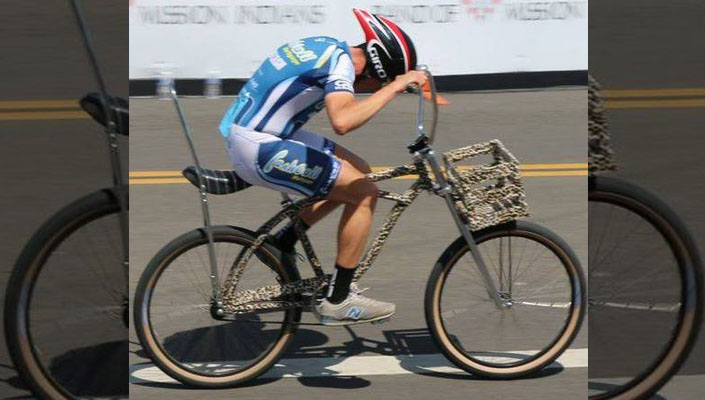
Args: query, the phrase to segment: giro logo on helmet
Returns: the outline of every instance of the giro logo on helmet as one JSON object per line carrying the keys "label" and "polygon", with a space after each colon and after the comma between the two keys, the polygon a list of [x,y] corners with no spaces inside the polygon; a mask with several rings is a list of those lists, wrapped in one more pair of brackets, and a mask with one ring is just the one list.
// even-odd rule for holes
{"label": "giro logo on helmet", "polygon": [[370,46],[368,49],[369,56],[373,66],[376,71],[379,78],[386,79],[388,76],[384,69],[384,68],[378,54],[377,50],[374,46]]}

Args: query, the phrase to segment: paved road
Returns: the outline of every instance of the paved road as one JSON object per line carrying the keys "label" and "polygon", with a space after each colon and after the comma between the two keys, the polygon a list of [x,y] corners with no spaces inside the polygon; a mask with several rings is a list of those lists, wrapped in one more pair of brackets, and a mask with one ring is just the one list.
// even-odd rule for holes
{"label": "paved road", "polygon": [[[79,110],[77,100],[84,94],[97,89],[68,1],[50,1],[39,4],[15,1],[3,2],[0,23],[2,27],[0,74],[0,165],[3,188],[0,198],[2,229],[0,236],[0,303],[4,302],[5,286],[12,267],[22,248],[43,222],[65,205],[81,196],[111,184],[107,144],[100,127]],[[107,0],[85,2],[87,18],[109,88],[113,93],[122,96],[127,96],[127,16],[124,5]],[[3,337],[0,341],[0,398],[18,398],[28,395],[10,362]],[[55,279],[60,291],[55,298],[61,298],[74,281],[68,272]],[[64,340],[55,329],[56,344],[60,345]],[[122,140],[122,146],[127,151],[127,140]],[[119,372],[111,370],[110,375],[119,376]],[[120,368],[121,364],[113,363],[113,368]]]}
{"label": "paved road", "polygon": [[[607,115],[613,138],[615,152],[620,169],[616,174],[646,188],[667,202],[686,222],[702,253],[705,240],[705,214],[702,207],[702,199],[705,193],[702,175],[705,165],[701,150],[705,144],[703,129],[705,125],[705,94],[702,73],[705,67],[705,56],[701,50],[705,44],[701,20],[704,10],[702,2],[695,0],[682,0],[667,2],[652,0],[624,0],[620,1],[594,0],[590,2],[590,71],[608,89],[627,90],[638,89],[635,97],[628,98],[617,96],[628,92],[613,92],[608,105]],[[701,399],[705,393],[702,383],[705,376],[705,338],[701,335],[689,359],[676,377],[655,397],[661,399]],[[605,363],[592,363],[593,355],[601,354],[600,349],[590,342],[591,365],[590,374],[602,375]],[[643,320],[634,322],[624,330],[641,329],[643,333],[649,331]],[[629,351],[637,353],[645,350],[633,345]],[[591,327],[591,337],[599,333]],[[657,89],[651,93],[638,90]],[[635,336],[633,343],[640,343]]]}
{"label": "paved road", "polygon": [[[435,198],[423,195],[400,221],[374,268],[363,278],[363,286],[371,286],[371,296],[396,302],[398,312],[393,320],[382,326],[363,325],[349,329],[310,327],[301,330],[284,358],[286,366],[247,388],[219,391],[189,390],[175,383],[161,382],[165,377],[149,364],[132,333],[130,343],[132,372],[131,398],[274,398],[278,396],[300,396],[350,398],[366,395],[385,398],[430,398],[443,389],[444,398],[467,398],[468,394],[478,398],[557,399],[581,399],[585,397],[587,333],[583,331],[562,363],[563,369],[549,369],[544,376],[513,382],[486,382],[453,371],[445,360],[437,354],[424,323],[421,297],[430,268],[443,249],[458,235],[442,203]],[[444,150],[498,137],[526,164],[585,163],[585,88],[504,93],[448,94],[451,105],[442,109],[436,148]],[[157,250],[175,236],[201,225],[197,196],[188,184],[132,184],[131,189],[131,286],[136,282],[143,267]],[[130,153],[130,171],[174,171],[191,163],[170,102],[148,99],[131,99],[132,134]],[[526,177],[526,182],[533,220],[551,228],[567,240],[585,264],[587,235],[586,176]],[[373,166],[391,166],[409,161],[404,146],[413,132],[414,97],[399,98],[370,124],[337,141],[367,159]],[[278,206],[278,195],[265,189],[253,188],[234,195],[212,198],[214,221],[254,228]],[[229,99],[211,100],[193,98],[184,101],[204,165],[227,168],[227,159],[215,126]],[[339,217],[333,214],[310,232],[325,266],[332,264],[335,244],[329,239]],[[322,115],[309,123],[312,130],[335,137]],[[401,191],[410,181],[398,180],[384,186]],[[381,206],[377,223],[389,206]],[[338,373],[345,376],[324,376]]]}

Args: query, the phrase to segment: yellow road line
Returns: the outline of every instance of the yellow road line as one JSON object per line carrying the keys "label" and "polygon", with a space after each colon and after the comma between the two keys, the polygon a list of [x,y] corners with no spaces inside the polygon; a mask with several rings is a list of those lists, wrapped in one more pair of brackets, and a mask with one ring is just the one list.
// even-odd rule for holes
{"label": "yellow road line", "polygon": [[185,178],[134,178],[129,180],[129,184],[170,184],[178,184],[189,183]]}
{"label": "yellow road line", "polygon": [[79,104],[78,100],[72,99],[70,100],[22,100],[0,101],[0,110],[9,109],[16,109],[20,108],[25,109],[29,109],[38,108],[42,109],[49,108],[78,108]]}
{"label": "yellow road line", "polygon": [[705,107],[705,99],[665,99],[661,100],[608,100],[604,102],[604,107],[610,109],[627,109],[650,108],[684,108]]}
{"label": "yellow road line", "polygon": [[31,112],[0,112],[0,120],[45,120],[68,119],[87,119],[91,117],[88,114],[82,111],[33,111]]}
{"label": "yellow road line", "polygon": [[[524,171],[537,170],[554,170],[577,169],[584,169],[588,168],[588,163],[558,163],[554,164],[523,164],[519,167]],[[175,170],[156,170],[152,171],[129,171],[129,178],[152,178],[175,177],[181,177],[181,171]],[[391,167],[378,166],[370,168],[375,172],[391,168]],[[459,170],[465,170],[471,167],[468,166],[459,166]]]}
{"label": "yellow road line", "polygon": [[[184,184],[189,182],[179,175],[177,171],[136,171],[130,173],[129,184],[134,185],[157,184]],[[522,171],[521,177],[554,177],[577,176],[587,176],[589,172],[585,169],[579,170],[549,170],[527,171]],[[416,179],[416,175],[409,175],[395,178],[395,180],[401,180]]]}
{"label": "yellow road line", "polygon": [[176,176],[181,176],[181,171],[129,171],[129,177],[155,177]]}
{"label": "yellow road line", "polygon": [[49,100],[20,100],[0,101],[0,121],[5,120],[5,121],[12,120],[18,121],[23,120],[43,120],[66,119],[88,119],[90,116],[81,110],[78,100],[74,99],[53,99]]}
{"label": "yellow road line", "polygon": [[611,99],[612,98],[616,99],[620,98],[637,98],[660,97],[678,97],[701,96],[705,96],[705,88],[676,88],[674,89],[608,89],[602,90],[601,93],[603,97]]}

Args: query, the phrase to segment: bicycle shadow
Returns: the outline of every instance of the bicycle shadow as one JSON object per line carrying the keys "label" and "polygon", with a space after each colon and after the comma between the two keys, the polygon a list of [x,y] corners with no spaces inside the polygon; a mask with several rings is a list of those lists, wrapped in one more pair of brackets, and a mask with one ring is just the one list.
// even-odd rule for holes
{"label": "bicycle shadow", "polygon": [[[52,358],[47,367],[53,378],[72,394],[81,398],[129,398],[129,386],[127,381],[126,370],[128,363],[127,341],[112,341],[70,350],[58,356]],[[30,391],[30,389],[18,374],[5,380],[7,384],[17,389]],[[15,399],[34,398],[28,395],[21,395]]]}
{"label": "bicycle shadow", "polygon": [[[260,377],[243,386],[249,387],[272,383],[284,378],[293,378],[305,386],[344,389],[357,389],[370,386],[371,382],[364,376],[378,375],[416,374],[446,379],[473,380],[486,380],[456,368],[440,354],[427,328],[388,330],[382,331],[384,339],[378,340],[359,335],[355,327],[343,327],[350,339],[338,345],[327,345],[331,337],[318,330],[300,328],[290,346],[278,363]],[[231,335],[236,333],[242,335],[242,330],[236,331],[234,324],[174,333],[163,341],[168,351],[177,351],[178,347],[190,342],[189,352],[184,354],[183,362],[214,363],[219,367],[233,362],[233,354],[214,347],[212,343],[222,343],[232,349],[227,343],[235,341]],[[131,383],[149,387],[184,389],[188,387],[166,377],[155,378],[158,368],[147,362],[131,366]],[[248,324],[247,329],[256,329],[246,335],[251,338],[265,338],[276,335],[277,329],[263,329],[264,324]],[[560,373],[565,367],[555,362],[542,371],[526,379],[540,379]],[[353,356],[370,357],[369,361],[349,363]],[[375,364],[375,356],[388,356],[381,359],[388,369]],[[145,351],[139,348],[134,354],[147,358]],[[528,356],[520,354],[510,355],[503,353],[504,357],[513,356],[520,359]]]}
{"label": "bicycle shadow", "polygon": [[[298,378],[299,382],[306,386],[325,387],[337,387],[336,379],[345,379],[345,376],[337,375],[339,369],[335,368],[347,358],[365,353],[369,356],[377,355],[394,357],[398,366],[405,372],[397,371],[393,374],[407,373],[446,379],[469,380],[486,380],[485,378],[469,374],[453,366],[438,350],[427,328],[388,330],[382,331],[385,340],[374,340],[357,334],[353,326],[344,327],[351,339],[338,346],[321,346],[329,338],[320,332],[311,330],[300,331],[290,349],[283,358],[306,359],[309,366],[311,361],[316,360],[315,366],[320,368],[319,376]],[[551,376],[561,372],[564,368],[558,363],[554,363],[539,373],[525,379],[534,379]],[[527,355],[502,353],[503,357],[515,356],[519,360]],[[384,371],[375,371],[371,374],[385,375]]]}

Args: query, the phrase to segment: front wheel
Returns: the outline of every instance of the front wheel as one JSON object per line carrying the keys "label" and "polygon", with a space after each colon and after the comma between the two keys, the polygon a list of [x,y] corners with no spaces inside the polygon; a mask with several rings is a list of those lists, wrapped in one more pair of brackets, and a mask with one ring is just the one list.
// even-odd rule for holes
{"label": "front wheel", "polygon": [[518,221],[485,229],[474,233],[478,249],[501,297],[510,307],[500,309],[489,295],[481,275],[464,238],[460,237],[449,246],[437,261],[427,284],[425,299],[425,312],[427,323],[436,343],[448,359],[461,369],[476,375],[496,379],[512,379],[532,374],[544,368],[558,358],[568,348],[578,332],[586,310],[586,286],[584,274],[577,258],[566,243],[554,233],[538,225],[523,221]]}
{"label": "front wheel", "polygon": [[589,197],[589,260],[588,275],[592,283],[589,300],[590,353],[588,381],[589,400],[637,400],[650,398],[675,374],[691,352],[702,323],[703,301],[703,270],[697,247],[687,227],[669,206],[645,190],[619,178],[598,176],[590,178]]}

